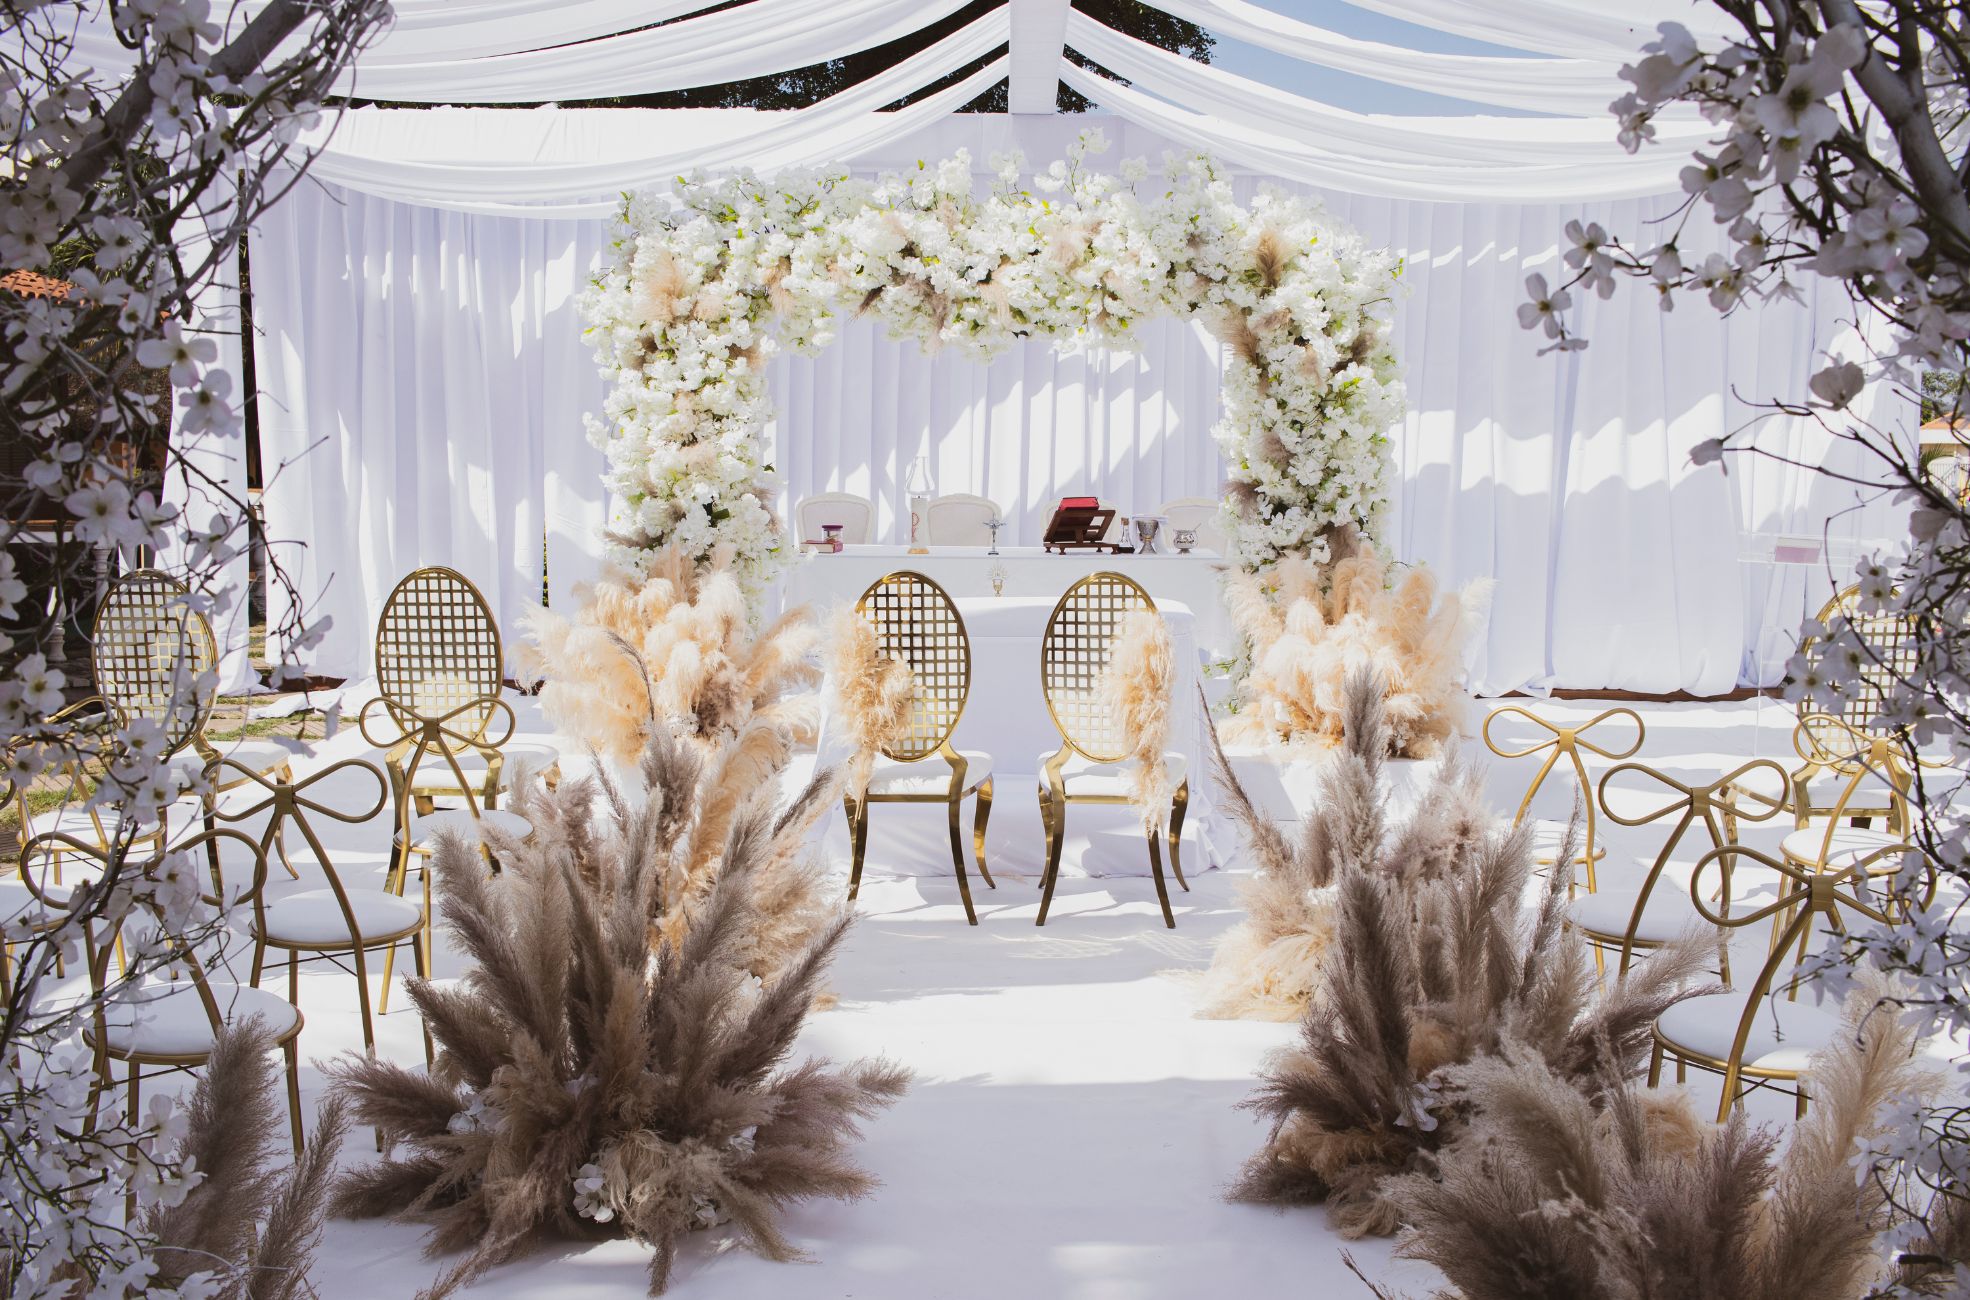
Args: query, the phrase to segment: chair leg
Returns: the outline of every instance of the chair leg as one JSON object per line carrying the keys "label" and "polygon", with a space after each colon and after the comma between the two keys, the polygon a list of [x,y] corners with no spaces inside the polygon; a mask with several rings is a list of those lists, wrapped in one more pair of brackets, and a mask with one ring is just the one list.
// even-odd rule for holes
{"label": "chair leg", "polygon": [[1054,802],[1050,797],[1043,806],[1043,817],[1047,831],[1047,860],[1041,878],[1042,898],[1035,925],[1044,925],[1054,892],[1065,835],[1066,804]]}
{"label": "chair leg", "polygon": [[[430,970],[421,944],[415,934],[412,939],[413,953],[416,964],[416,974],[419,979],[428,981],[430,977]],[[434,1047],[428,1020],[420,1016],[427,1067],[435,1063]],[[426,925],[427,931],[429,923],[427,916]]]}
{"label": "chair leg", "polygon": [[[387,1015],[390,990],[396,951],[402,940],[390,944],[387,950],[382,983],[380,988],[377,1009],[377,1016]],[[418,937],[413,934],[412,938],[414,962],[421,968],[423,955],[422,950],[418,945]]]}
{"label": "chair leg", "polygon": [[[1053,815],[1051,793],[1048,786],[1043,782],[1039,786],[1037,792],[1043,831],[1050,849],[1054,832],[1053,827]],[[1042,871],[1036,881],[1036,888],[1044,888],[1046,881],[1046,871],[1044,861]]]}
{"label": "chair leg", "polygon": [[965,862],[966,855],[961,826],[962,800],[954,798],[947,803],[949,832],[955,873],[968,924],[975,926],[978,922],[970,892]]}
{"label": "chair leg", "polygon": [[1177,882],[1185,892],[1190,892],[1180,864],[1180,843],[1182,826],[1187,809],[1188,797],[1188,785],[1186,781],[1180,784],[1173,798],[1167,833],[1171,866]]}
{"label": "chair leg", "polygon": [[301,1099],[298,1081],[298,1035],[283,1044],[288,1101],[294,1149],[297,1158],[303,1153],[305,1140],[302,1120]]}
{"label": "chair leg", "polygon": [[1808,1098],[1805,1079],[1795,1080],[1796,1088],[1796,1095],[1795,1117],[1796,1121],[1802,1121],[1806,1118],[1808,1109]]}
{"label": "chair leg", "polygon": [[974,850],[976,862],[981,877],[989,888],[996,889],[996,885],[987,866],[985,847],[987,829],[993,798],[993,781],[988,777],[977,789],[974,823]]}
{"label": "chair leg", "polygon": [[258,989],[263,971],[266,946],[264,938],[256,937],[250,972],[249,986]]}
{"label": "chair leg", "polygon": [[1146,836],[1148,844],[1153,877],[1158,898],[1167,928],[1175,929],[1174,918],[1169,899],[1162,866],[1159,836],[1153,828]]}
{"label": "chair leg", "polygon": [[1647,1087],[1654,1088],[1659,1086],[1664,1055],[1662,1044],[1658,1041],[1653,1045],[1647,1082]]}
{"label": "chair leg", "polygon": [[845,800],[851,838],[851,875],[847,900],[854,902],[858,895],[866,848],[868,806],[866,801]]}
{"label": "chair leg", "polygon": [[1722,1088],[1717,1123],[1722,1124],[1728,1120],[1731,1111],[1738,1100],[1739,1073],[1737,1065],[1733,1064],[1725,1070]]}
{"label": "chair leg", "polygon": [[367,978],[366,952],[358,934],[352,956],[358,991],[359,1007],[366,1055],[375,1057],[374,1029]]}

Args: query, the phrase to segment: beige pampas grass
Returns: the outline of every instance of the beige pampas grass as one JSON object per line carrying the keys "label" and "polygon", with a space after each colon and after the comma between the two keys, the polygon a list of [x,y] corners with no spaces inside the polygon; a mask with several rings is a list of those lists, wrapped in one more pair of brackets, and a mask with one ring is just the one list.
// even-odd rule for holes
{"label": "beige pampas grass", "polygon": [[1340,558],[1325,570],[1300,557],[1289,557],[1262,574],[1236,573],[1227,580],[1227,605],[1251,646],[1251,668],[1240,687],[1238,710],[1226,724],[1227,735],[1236,742],[1271,746],[1330,747],[1342,743],[1345,682],[1352,671],[1371,668],[1386,685],[1389,752],[1404,757],[1433,757],[1462,729],[1466,698],[1462,687],[1464,643],[1478,625],[1491,588],[1485,583],[1471,583],[1454,596],[1440,599],[1436,578],[1427,568],[1412,567],[1391,583],[1390,568],[1370,543],[1335,547]]}
{"label": "beige pampas grass", "polygon": [[1126,616],[1117,634],[1097,689],[1127,742],[1127,789],[1147,831],[1158,832],[1167,824],[1171,809],[1172,789],[1165,763],[1175,671],[1174,642],[1164,618],[1154,609],[1136,609]]}
{"label": "beige pampas grass", "polygon": [[1401,1249],[1440,1268],[1451,1286],[1439,1296],[1476,1300],[1516,1300],[1524,1296],[1673,1296],[1704,1300],[1854,1300],[1888,1278],[1879,1235],[1890,1223],[1890,1206],[1876,1181],[1858,1177],[1851,1162],[1866,1137],[1879,1135],[1884,1109],[1895,1097],[1930,1086],[1911,1058],[1912,1036],[1871,989],[1849,1001],[1846,1033],[1816,1057],[1810,1074],[1814,1109],[1794,1129],[1782,1156],[1778,1134],[1749,1126],[1741,1110],[1717,1127],[1699,1120],[1682,1092],[1648,1090],[1618,1079],[1566,1077],[1533,1053],[1514,1050],[1465,1068],[1458,1077],[1474,1113],[1467,1135],[1443,1154],[1431,1175],[1405,1178],[1396,1191],[1414,1224]]}
{"label": "beige pampas grass", "polygon": [[832,716],[839,719],[853,751],[843,785],[857,798],[866,793],[870,772],[878,755],[908,732],[916,684],[906,663],[882,653],[878,631],[852,606],[842,606],[831,619],[824,654],[832,696]]}
{"label": "beige pampas grass", "polygon": [[546,680],[539,694],[544,715],[562,732],[584,741],[600,755],[621,764],[634,764],[658,728],[711,742],[770,726],[789,744],[813,737],[817,718],[812,689],[820,675],[808,659],[816,634],[805,610],[791,610],[755,635],[749,623],[745,597],[732,571],[730,548],[720,548],[703,567],[674,545],[660,553],[644,580],[613,574],[595,583],[572,618],[541,607],[524,620],[532,644],[523,650],[523,665]]}
{"label": "beige pampas grass", "polygon": [[630,1238],[651,1247],[650,1292],[667,1288],[680,1244],[691,1234],[725,1225],[740,1241],[774,1260],[802,1257],[778,1223],[785,1205],[813,1197],[860,1199],[876,1182],[848,1158],[861,1121],[896,1100],[909,1074],[886,1062],[787,1061],[850,915],[830,908],[792,942],[782,892],[799,895],[806,829],[837,787],[825,773],[783,811],[767,789],[740,798],[688,927],[673,929],[665,920],[696,888],[675,857],[728,792],[696,746],[658,734],[640,768],[640,799],[604,784],[570,794],[530,791],[527,815],[541,815],[530,841],[501,845],[502,875],[489,877],[477,852],[453,837],[441,840],[434,860],[445,924],[474,965],[458,988],[411,981],[411,993],[442,1050],[429,1073],[350,1054],[328,1070],[363,1122],[376,1125],[397,1153],[343,1175],[334,1200],[338,1214],[428,1222],[430,1255],[463,1254],[423,1294],[436,1298],[553,1239]]}

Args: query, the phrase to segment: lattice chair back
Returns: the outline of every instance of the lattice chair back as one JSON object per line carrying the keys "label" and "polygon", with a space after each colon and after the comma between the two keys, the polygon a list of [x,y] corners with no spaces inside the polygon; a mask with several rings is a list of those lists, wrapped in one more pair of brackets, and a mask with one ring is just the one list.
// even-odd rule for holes
{"label": "lattice chair back", "polygon": [[92,668],[96,690],[124,726],[138,718],[156,722],[163,729],[166,752],[176,752],[202,732],[216,702],[216,688],[209,676],[217,667],[218,656],[210,625],[191,608],[184,585],[164,572],[146,569],[125,574],[114,583],[97,611],[92,648]]}
{"label": "lattice chair back", "polygon": [[433,566],[411,572],[392,591],[377,622],[375,649],[379,692],[399,726],[408,730],[417,723],[446,719],[451,729],[467,735],[482,735],[494,713],[487,701],[500,697],[503,663],[499,630],[487,603],[472,582],[452,569]]}
{"label": "lattice chair back", "polygon": [[[1646,735],[1644,721],[1633,709],[1617,707],[1604,710],[1577,727],[1562,727],[1517,704],[1506,704],[1492,711],[1483,722],[1482,739],[1493,754],[1510,760],[1544,753],[1543,762],[1527,787],[1512,820],[1515,827],[1525,820],[1537,794],[1564,758],[1575,783],[1584,813],[1584,840],[1578,860],[1585,865],[1589,892],[1595,887],[1595,870],[1599,857],[1598,820],[1593,784],[1582,755],[1583,750],[1615,762],[1632,758],[1640,749]],[[1492,736],[1493,724],[1503,717],[1522,717],[1549,734],[1549,738],[1514,748]],[[1635,738],[1625,748],[1614,749],[1586,737],[1586,733],[1617,717],[1634,724]]]}
{"label": "lattice chair back", "polygon": [[[1885,730],[1877,721],[1896,680],[1913,675],[1918,654],[1913,621],[1893,613],[1864,613],[1860,608],[1860,590],[1857,584],[1841,590],[1816,614],[1816,622],[1823,628],[1836,618],[1855,629],[1875,657],[1862,663],[1852,688],[1835,709],[1812,703],[1801,708],[1802,725],[1810,718],[1830,716],[1854,730],[1871,734]],[[1809,653],[1825,638],[1810,636],[1801,641],[1801,653]]]}
{"label": "lattice chair back", "polygon": [[1049,713],[1060,735],[1075,753],[1099,763],[1119,762],[1129,756],[1132,746],[1114,710],[1103,697],[1103,678],[1125,620],[1136,610],[1155,610],[1154,602],[1139,584],[1119,572],[1097,572],[1075,582],[1059,599],[1046,626],[1041,649],[1042,685]]}
{"label": "lattice chair back", "polygon": [[882,748],[884,756],[901,761],[917,761],[945,749],[963,714],[971,681],[971,653],[967,630],[954,602],[940,585],[921,573],[901,570],[878,579],[859,598],[856,611],[876,633],[881,654],[908,667],[914,682],[909,721],[904,732]]}

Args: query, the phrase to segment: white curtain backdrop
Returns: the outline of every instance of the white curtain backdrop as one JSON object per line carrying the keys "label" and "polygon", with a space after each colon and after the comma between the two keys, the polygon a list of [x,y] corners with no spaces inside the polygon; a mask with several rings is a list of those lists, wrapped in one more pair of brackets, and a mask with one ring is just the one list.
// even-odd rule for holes
{"label": "white curtain backdrop", "polygon": [[[1542,685],[1720,692],[1734,686],[1776,629],[1793,629],[1819,595],[1804,575],[1779,576],[1739,560],[1747,532],[1788,532],[1885,539],[1897,530],[1885,505],[1859,511],[1820,475],[1741,459],[1730,474],[1689,465],[1689,448],[1755,415],[1744,402],[1797,393],[1840,331],[1842,302],[1746,310],[1725,322],[1694,300],[1667,319],[1638,285],[1586,308],[1587,352],[1544,356],[1512,318],[1528,270],[1556,271],[1560,228],[1578,214],[1631,233],[1669,207],[1662,199],[1591,204],[1461,204],[1327,194],[1333,212],[1404,256],[1408,295],[1398,306],[1398,341],[1412,409],[1395,448],[1401,479],[1389,540],[1401,558],[1429,563],[1449,582],[1489,577],[1499,582],[1476,683],[1487,692]],[[372,621],[393,581],[417,564],[453,563],[482,585],[507,629],[540,590],[543,533],[556,601],[592,571],[602,519],[601,458],[579,431],[602,394],[571,303],[606,240],[603,223],[463,215],[305,185],[273,212],[253,239],[262,433],[269,465],[292,461],[266,492],[272,535],[311,542],[281,552],[337,622],[312,661],[324,672],[365,672]],[[1014,540],[1033,541],[1055,497],[1090,490],[1135,510],[1181,495],[1215,495],[1222,474],[1208,433],[1217,413],[1216,347],[1186,322],[1148,326],[1139,355],[1058,356],[1034,343],[983,367],[888,341],[858,323],[823,357],[778,362],[774,462],[784,481],[783,506],[812,490],[850,490],[876,498],[881,536],[897,538],[899,486],[914,455],[929,454],[938,490],[986,493],[1010,511]],[[1060,155],[1084,123],[1068,118],[961,116],[863,158],[856,169],[878,171],[970,148],[975,159],[1018,145],[1038,164]],[[1815,464],[1830,440],[1810,422],[1771,420],[1760,443]],[[1161,154],[1167,139],[1103,118],[1120,157]],[[1701,258],[1716,234],[1692,225],[1684,256]],[[580,132],[583,114],[563,114],[559,130]]]}

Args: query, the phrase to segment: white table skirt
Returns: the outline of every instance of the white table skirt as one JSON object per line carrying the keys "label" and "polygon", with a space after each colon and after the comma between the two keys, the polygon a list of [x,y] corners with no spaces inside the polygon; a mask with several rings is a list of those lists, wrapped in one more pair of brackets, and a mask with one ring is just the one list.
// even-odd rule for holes
{"label": "white table skirt", "polygon": [[778,584],[776,608],[805,603],[821,610],[838,603],[853,603],[875,580],[902,568],[921,572],[943,586],[953,597],[992,597],[991,572],[995,563],[1005,570],[1004,597],[1044,597],[1049,608],[1074,580],[1097,571],[1117,571],[1137,580],[1160,606],[1169,600],[1187,607],[1194,617],[1194,644],[1215,660],[1234,656],[1241,643],[1221,597],[1225,560],[1213,553],[1135,555],[1080,552],[1052,555],[1037,547],[1002,547],[996,557],[982,547],[934,547],[926,555],[910,555],[904,545],[848,545],[840,554],[820,553],[804,557]]}
{"label": "white table skirt", "polygon": [[[952,741],[958,749],[987,751],[993,758],[995,794],[987,841],[987,862],[993,871],[1033,877],[1043,868],[1045,840],[1039,814],[1039,759],[1060,748],[1060,736],[1049,717],[1041,687],[1040,642],[1057,597],[995,597],[955,596],[972,645],[972,682],[967,704]],[[1229,841],[1215,827],[1214,788],[1204,761],[1207,753],[1191,612],[1179,602],[1158,604],[1173,634],[1176,668],[1168,748],[1185,756],[1191,794],[1182,836],[1185,873],[1219,865],[1214,848]],[[872,807],[865,874],[950,874],[952,863],[945,806],[883,804]],[[1074,805],[1069,812],[1062,871],[1093,875],[1148,875],[1147,847],[1137,812],[1130,806]],[[824,762],[839,762],[848,757],[838,724],[824,717],[818,748]],[[824,837],[829,858],[846,863],[850,854],[844,816],[837,810]],[[967,799],[963,827],[967,854],[971,843],[971,803]]]}

